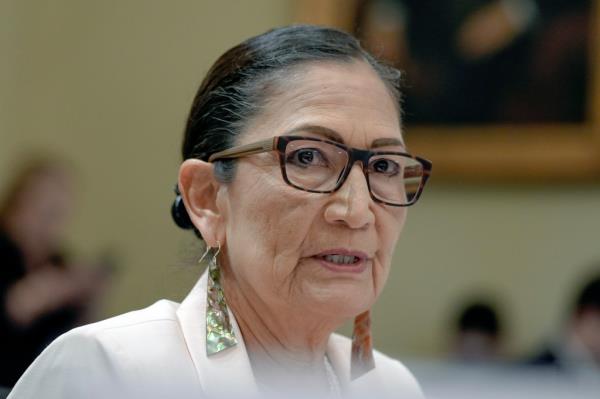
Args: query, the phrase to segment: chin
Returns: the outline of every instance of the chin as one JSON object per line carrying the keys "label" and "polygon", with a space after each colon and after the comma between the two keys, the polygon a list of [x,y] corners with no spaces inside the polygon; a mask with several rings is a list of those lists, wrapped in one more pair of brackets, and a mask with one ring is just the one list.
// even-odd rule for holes
{"label": "chin", "polygon": [[330,289],[326,294],[319,290],[319,295],[315,295],[310,301],[314,303],[314,308],[320,310],[320,312],[329,316],[339,318],[345,320],[352,318],[370,309],[373,305],[375,301],[372,288],[368,290],[355,287],[349,287],[345,285],[336,289]]}

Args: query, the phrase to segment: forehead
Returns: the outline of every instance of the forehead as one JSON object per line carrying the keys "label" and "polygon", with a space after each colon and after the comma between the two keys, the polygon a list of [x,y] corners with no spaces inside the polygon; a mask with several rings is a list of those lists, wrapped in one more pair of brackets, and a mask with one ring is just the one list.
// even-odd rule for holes
{"label": "forehead", "polygon": [[283,82],[272,88],[272,92],[263,110],[248,127],[242,141],[246,143],[296,130],[302,126],[320,126],[335,131],[346,144],[357,147],[368,148],[374,140],[385,138],[401,140],[401,126],[398,109],[388,89],[373,69],[365,62],[358,61],[349,63],[333,62],[312,63],[296,69],[289,73]]}

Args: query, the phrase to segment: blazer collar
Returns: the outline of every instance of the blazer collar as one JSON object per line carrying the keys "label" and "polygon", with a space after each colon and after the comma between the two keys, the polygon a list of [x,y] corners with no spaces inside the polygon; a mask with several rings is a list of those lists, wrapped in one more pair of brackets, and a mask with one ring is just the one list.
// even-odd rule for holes
{"label": "blazer collar", "polygon": [[[209,357],[206,353],[206,321],[207,281],[208,275],[206,271],[178,308],[177,315],[185,341],[203,390],[209,397],[220,395],[227,397],[243,396],[248,397],[258,396],[259,392],[253,373],[242,335],[234,315],[229,311],[230,319],[238,341],[237,345]],[[353,391],[365,383],[373,382],[376,373],[372,371],[360,378],[351,382],[350,377],[350,361],[351,341],[347,338],[334,333],[330,337],[327,348],[327,356],[338,378],[343,392]]]}
{"label": "blazer collar", "polygon": [[236,346],[223,351],[209,357],[206,352],[206,315],[207,293],[207,272],[205,272],[177,310],[177,314],[185,341],[203,390],[209,398],[218,396],[231,397],[236,397],[240,396],[249,397],[257,396],[258,391],[239,327],[231,311],[229,313],[233,328],[238,341]]}

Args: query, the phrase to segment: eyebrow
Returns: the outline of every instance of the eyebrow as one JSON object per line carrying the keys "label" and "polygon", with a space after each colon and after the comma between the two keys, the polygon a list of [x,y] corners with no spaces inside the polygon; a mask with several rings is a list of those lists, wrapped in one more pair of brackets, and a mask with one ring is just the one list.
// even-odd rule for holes
{"label": "eyebrow", "polygon": [[371,148],[383,147],[388,146],[399,146],[405,149],[405,145],[402,140],[395,138],[379,138],[374,140],[371,144]]}
{"label": "eyebrow", "polygon": [[342,137],[339,133],[332,129],[323,126],[317,125],[313,125],[309,124],[307,125],[301,125],[286,132],[286,136],[287,135],[299,132],[308,132],[318,134],[327,138],[332,141],[344,144],[344,141]]}
{"label": "eyebrow", "polygon": [[[301,132],[308,132],[318,134],[324,136],[329,140],[343,144],[345,144],[343,138],[339,133],[332,129],[323,126],[317,125],[307,124],[305,125],[301,125],[290,130],[286,132],[286,135],[290,135],[294,133]],[[389,146],[398,146],[405,147],[404,143],[401,139],[395,138],[376,138],[371,144],[370,148],[375,148]]]}

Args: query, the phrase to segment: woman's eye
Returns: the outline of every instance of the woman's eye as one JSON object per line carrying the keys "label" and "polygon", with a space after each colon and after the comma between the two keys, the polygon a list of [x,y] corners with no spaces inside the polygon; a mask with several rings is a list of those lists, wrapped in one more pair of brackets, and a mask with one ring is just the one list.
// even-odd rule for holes
{"label": "woman's eye", "polygon": [[323,166],[327,164],[326,160],[320,151],[316,149],[300,149],[291,154],[288,158],[288,162],[290,162],[296,165],[305,167],[310,166]]}
{"label": "woman's eye", "polygon": [[398,174],[400,170],[400,166],[398,163],[388,159],[378,159],[371,164],[371,168],[373,172],[388,175],[394,175]]}

